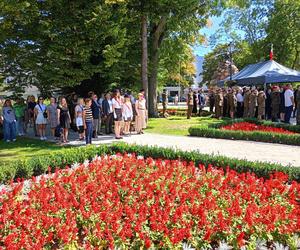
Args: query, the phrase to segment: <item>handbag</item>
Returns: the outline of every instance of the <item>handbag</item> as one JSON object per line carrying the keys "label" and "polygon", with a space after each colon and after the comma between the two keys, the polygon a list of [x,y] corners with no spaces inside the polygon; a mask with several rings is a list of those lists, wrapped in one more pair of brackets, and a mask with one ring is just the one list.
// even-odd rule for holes
{"label": "handbag", "polygon": [[45,108],[44,112],[43,110],[40,105],[41,104],[38,104],[40,108],[40,109],[43,113],[43,116],[46,120],[48,117],[48,113],[47,113]]}

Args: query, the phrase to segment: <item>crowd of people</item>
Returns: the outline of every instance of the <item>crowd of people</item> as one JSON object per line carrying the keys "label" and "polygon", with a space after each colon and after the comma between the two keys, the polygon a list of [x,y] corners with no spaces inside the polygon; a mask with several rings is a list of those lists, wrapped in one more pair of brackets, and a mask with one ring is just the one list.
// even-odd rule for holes
{"label": "crowd of people", "polygon": [[122,139],[122,135],[128,135],[134,132],[141,135],[146,127],[147,113],[146,100],[142,89],[135,99],[131,93],[121,94],[120,90],[117,89],[112,92],[107,92],[99,97],[94,92],[90,91],[87,98],[79,97],[75,94],[65,97],[51,97],[48,105],[45,104],[45,100],[42,96],[38,97],[37,102],[34,96],[28,96],[26,102],[23,98],[19,98],[14,101],[7,99],[3,102],[0,121],[3,126],[4,141],[8,142],[15,141],[17,135],[22,136],[28,133],[28,129],[33,129],[34,134],[42,140],[47,140],[46,133],[46,127],[50,128],[51,132],[50,136],[64,143],[68,143],[69,129],[72,129],[78,132],[78,140],[85,141],[87,145],[92,143],[92,138],[96,138],[100,135],[103,135],[102,130],[104,126],[104,134],[110,134],[114,133],[116,139]]}
{"label": "crowd of people", "polygon": [[214,112],[216,118],[230,117],[231,118],[252,118],[271,120],[274,122],[281,122],[290,123],[291,116],[292,117],[296,118],[297,125],[300,125],[300,85],[294,89],[290,83],[286,85],[278,86],[268,86],[266,91],[253,87],[252,88],[248,87],[217,88],[211,89],[208,92],[207,98],[205,98],[201,90],[198,92],[193,91],[190,89],[187,100],[187,104],[188,108],[187,117],[189,119],[193,113],[197,114],[197,106],[199,106],[199,113],[207,103],[209,106],[210,112]]}

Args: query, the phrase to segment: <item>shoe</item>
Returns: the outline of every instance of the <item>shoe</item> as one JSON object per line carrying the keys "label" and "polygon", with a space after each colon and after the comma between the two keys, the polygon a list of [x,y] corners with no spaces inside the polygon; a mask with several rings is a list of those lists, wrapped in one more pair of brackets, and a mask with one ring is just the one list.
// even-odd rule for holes
{"label": "shoe", "polygon": [[43,136],[44,140],[47,140],[47,137],[44,136],[44,138]]}
{"label": "shoe", "polygon": [[11,140],[14,142],[17,140],[15,139]]}
{"label": "shoe", "polygon": [[6,140],[7,143],[11,142],[9,141],[11,140]]}
{"label": "shoe", "polygon": [[43,142],[44,138],[45,137],[40,137],[40,141],[41,139]]}

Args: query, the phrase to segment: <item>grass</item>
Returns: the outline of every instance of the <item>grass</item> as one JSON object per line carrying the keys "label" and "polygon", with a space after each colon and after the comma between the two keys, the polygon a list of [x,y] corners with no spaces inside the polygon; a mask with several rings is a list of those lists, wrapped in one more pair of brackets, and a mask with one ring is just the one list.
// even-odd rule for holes
{"label": "grass", "polygon": [[17,142],[13,142],[7,143],[2,140],[0,142],[0,167],[11,161],[16,160],[20,160],[28,158],[30,158],[33,156],[38,156],[47,155],[48,153],[57,151],[61,149],[63,147],[54,143],[43,141],[42,143],[40,140],[27,138],[23,137],[25,138],[17,138]]}
{"label": "grass", "polygon": [[171,117],[165,118],[150,118],[147,127],[146,132],[151,133],[161,134],[174,135],[181,136],[185,136],[189,135],[188,129],[192,126],[199,125],[206,127],[210,124],[219,122],[219,120],[209,117],[192,117],[189,121],[186,117],[172,116]]}

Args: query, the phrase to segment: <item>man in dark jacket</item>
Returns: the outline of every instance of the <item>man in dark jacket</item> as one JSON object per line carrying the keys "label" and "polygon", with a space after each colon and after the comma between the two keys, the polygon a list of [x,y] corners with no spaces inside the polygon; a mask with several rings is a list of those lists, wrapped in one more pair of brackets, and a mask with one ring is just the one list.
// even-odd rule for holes
{"label": "man in dark jacket", "polygon": [[113,133],[112,129],[113,119],[113,111],[111,98],[110,93],[106,93],[105,98],[102,103],[102,109],[104,121],[105,127],[105,132],[106,134],[110,134]]}
{"label": "man in dark jacket", "polygon": [[101,108],[99,104],[98,103],[98,99],[96,94],[94,94],[92,98],[92,104],[91,106],[93,118],[93,130],[94,128],[93,134],[93,138],[97,138],[98,135],[103,135],[99,132],[101,132],[101,123],[100,108]]}

